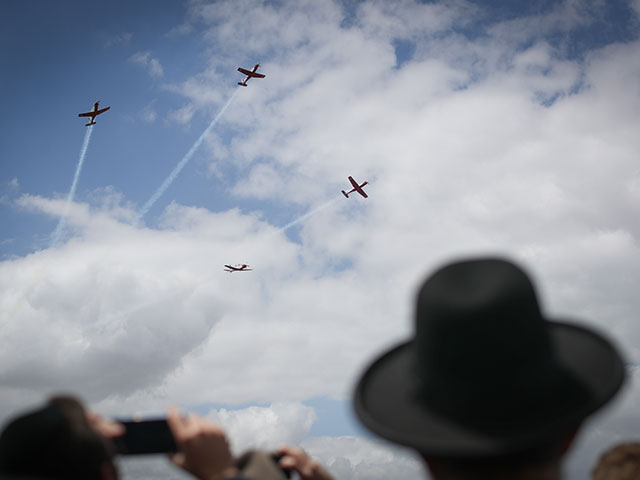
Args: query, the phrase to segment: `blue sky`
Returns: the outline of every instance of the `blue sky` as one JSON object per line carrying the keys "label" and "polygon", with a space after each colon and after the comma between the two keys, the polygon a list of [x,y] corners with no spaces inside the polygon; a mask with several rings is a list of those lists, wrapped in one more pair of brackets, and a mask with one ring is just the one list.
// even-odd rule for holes
{"label": "blue sky", "polygon": [[[4,65],[2,102],[7,120],[1,154],[3,161],[3,195],[14,196],[19,192],[51,196],[67,194],[84,133],[79,127],[82,119],[70,120],[79,111],[89,110],[95,100],[102,100],[102,106],[113,105],[108,115],[100,118],[100,131],[94,136],[80,186],[80,195],[105,187],[111,187],[122,193],[127,201],[139,206],[147,200],[206,127],[222,101],[196,111],[188,126],[140,120],[145,115],[166,115],[185,106],[185,99],[174,88],[186,79],[201,74],[209,56],[215,55],[215,46],[206,45],[201,36],[205,28],[197,22],[189,23],[189,33],[179,32],[187,17],[187,2],[158,1],[152,10],[142,2],[115,2],[92,4],[69,2],[59,5],[44,1],[30,1],[23,5],[15,2],[3,5],[2,57]],[[598,10],[589,21],[571,28],[551,28],[521,40],[523,50],[542,37],[554,48],[554,54],[561,58],[580,58],[594,49],[611,43],[633,40],[638,27],[630,1],[615,1],[603,6],[595,2],[573,2],[586,12]],[[249,198],[228,198],[229,183],[214,181],[198,151],[193,162],[150,216],[161,212],[162,206],[173,199],[217,211],[238,207],[247,209],[272,210],[274,221],[289,222],[291,210],[281,206],[286,199],[268,199],[258,204]],[[475,15],[456,19],[451,29],[473,40],[487,38],[487,32],[502,22],[547,14],[563,3],[554,1],[538,1],[516,6],[499,2],[471,2],[466,8]],[[0,253],[5,258],[28,253],[40,247],[55,219],[33,218],[4,207],[0,213],[5,227]],[[226,71],[215,65],[220,78],[219,95],[231,95],[238,75],[232,63]],[[398,66],[410,59],[419,36],[395,40]],[[251,65],[257,60],[244,51],[238,64]],[[223,141],[228,142],[233,132],[219,126]],[[153,58],[161,65],[161,74],[150,73]],[[225,165],[232,177],[243,173],[232,165]],[[346,2],[344,13],[347,18],[355,4]],[[446,36],[452,32],[446,30],[435,35]],[[244,24],[248,32],[252,25]]]}
{"label": "blue sky", "polygon": [[[114,2],[92,5],[73,2],[57,5],[47,2],[30,2],[26,4],[4,4],[3,58],[6,63],[3,102],[7,114],[18,128],[6,137],[16,140],[3,145],[3,175],[18,179],[21,191],[46,195],[65,194],[68,190],[85,132],[76,113],[89,110],[97,99],[103,106],[112,105],[109,117],[100,117],[102,130],[93,137],[86,166],[83,170],[80,194],[111,185],[137,204],[142,204],[175,161],[185,154],[194,138],[193,131],[177,128],[168,136],[166,126],[149,124],[140,120],[145,108],[156,103],[167,109],[181,105],[181,98],[163,90],[162,83],[181,80],[189,72],[197,72],[202,57],[198,53],[198,41],[188,37],[167,35],[185,13],[185,6],[179,2],[163,2],[152,12],[141,2]],[[4,254],[25,254],[34,248],[32,234],[37,232],[34,222],[3,208],[3,224],[21,226],[7,231],[9,239],[15,234],[22,236]],[[152,49],[161,50],[169,61],[163,69],[162,81],[156,80],[144,67],[132,61],[132,56]],[[140,177],[148,181],[145,188]],[[194,182],[199,175],[191,175]]]}
{"label": "blue sky", "polygon": [[[523,4],[483,1],[192,1],[53,2],[29,0],[0,4],[0,103],[4,117],[0,148],[0,365],[0,417],[61,389],[77,391],[97,410],[114,415],[163,410],[170,402],[199,411],[225,424],[237,449],[248,447],[261,431],[279,440],[303,444],[344,478],[372,478],[373,470],[413,479],[420,467],[407,454],[376,443],[351,420],[351,386],[368,359],[411,333],[413,292],[424,275],[450,257],[499,252],[520,261],[539,280],[543,305],[550,314],[581,319],[617,340],[631,362],[640,359],[637,290],[640,283],[638,130],[640,126],[639,1],[547,0]],[[569,479],[583,478],[595,451],[638,428],[632,409],[639,390],[631,380],[616,409],[590,426],[570,462]],[[87,129],[77,115],[98,101],[112,109],[96,119],[72,203],[67,200]],[[173,181],[136,226],[136,217],[219,113],[220,118]],[[341,197],[349,175],[368,183],[369,199]],[[268,77],[239,88],[237,67],[257,64]],[[128,478],[148,478],[160,465],[125,465]],[[251,263],[253,272],[229,275],[222,271],[223,263]],[[55,245],[51,237],[64,216],[64,233]]]}

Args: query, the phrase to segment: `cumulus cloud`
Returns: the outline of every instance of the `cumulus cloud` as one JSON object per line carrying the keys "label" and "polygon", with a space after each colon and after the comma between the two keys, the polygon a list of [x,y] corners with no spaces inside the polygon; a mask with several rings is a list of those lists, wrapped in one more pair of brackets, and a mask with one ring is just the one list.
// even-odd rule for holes
{"label": "cumulus cloud", "polygon": [[220,409],[209,413],[210,417],[223,426],[233,441],[232,445],[234,452],[238,454],[248,449],[261,449],[274,451],[282,444],[298,445],[306,435],[317,417],[314,409],[297,402],[279,402],[266,407],[251,407],[239,410]]}
{"label": "cumulus cloud", "polygon": [[[75,204],[69,209],[68,224],[76,233],[64,245],[1,264],[3,344],[2,390],[7,393],[20,392],[26,395],[40,395],[55,389],[78,390],[93,402],[112,396],[127,396],[141,389],[161,386],[169,373],[179,368],[185,356],[207,341],[212,329],[224,316],[228,305],[218,289],[208,279],[214,267],[216,273],[227,260],[224,253],[231,255],[241,247],[231,238],[223,242],[236,243],[228,248],[210,242],[203,234],[208,227],[215,231],[242,231],[242,224],[251,229],[251,222],[231,212],[222,216],[222,224],[216,226],[209,214],[206,227],[185,209],[176,219],[186,233],[178,233],[169,210],[164,222],[166,238],[162,240],[153,231],[135,228],[127,223],[133,213],[125,207],[111,205],[109,212]],[[64,201],[25,196],[20,200],[23,206],[53,215],[64,211]],[[181,254],[174,250],[178,237],[186,242]],[[212,265],[202,264],[197,258],[212,258]],[[192,270],[194,259],[202,268]]]}
{"label": "cumulus cloud", "polygon": [[[181,124],[223,102],[229,91],[215,87],[225,69],[260,61],[267,78],[242,91],[224,117],[225,133],[210,141],[211,171],[221,172],[220,158],[233,164],[237,176],[224,178],[230,200],[256,201],[256,210],[227,209],[217,212],[173,202],[166,207],[156,228],[132,228],[133,209],[123,198],[72,204],[69,216],[71,235],[63,245],[0,263],[0,299],[3,327],[0,381],[4,411],[55,387],[79,388],[104,412],[127,413],[143,408],[162,410],[170,401],[189,406],[212,403],[271,405],[211,411],[211,416],[226,424],[237,447],[276,440],[300,442],[342,478],[419,478],[421,466],[415,459],[357,437],[306,438],[316,414],[302,402],[319,395],[347,401],[358,373],[377,352],[410,335],[413,291],[425,274],[448,259],[477,253],[508,254],[529,269],[538,283],[544,310],[551,316],[571,316],[599,328],[617,341],[630,359],[638,359],[640,261],[638,212],[640,193],[637,154],[640,148],[639,42],[613,44],[572,58],[548,38],[590,25],[603,3],[565,1],[547,12],[490,24],[473,40],[461,33],[467,3],[374,2],[364,2],[348,13],[339,3],[307,1],[291,3],[191,2],[188,17],[212,49],[201,72],[171,88],[187,102],[169,116]],[[638,386],[632,383],[614,416],[602,416],[575,451],[569,478],[580,478],[575,466],[590,464],[589,455],[615,435],[631,433],[621,425],[633,416]],[[18,201],[23,208],[55,217],[63,210],[61,200],[27,196]],[[348,175],[369,183],[367,199],[341,197]],[[325,202],[334,202],[300,222],[291,238],[278,226],[314,211]],[[246,275],[222,273],[222,264],[248,262],[256,269]],[[130,60],[153,70],[151,53],[137,54]],[[399,38],[414,48],[400,63]],[[270,215],[269,205],[278,205],[288,216]]]}
{"label": "cumulus cloud", "polygon": [[[204,341],[222,314],[213,294],[205,303],[197,294],[199,283],[197,277],[192,277],[191,282],[162,274],[172,269],[168,264],[156,263],[157,275],[148,270],[150,257],[136,251],[135,242],[119,246],[116,239],[123,234],[146,244],[144,231],[132,234],[131,228],[95,214],[90,224],[80,222],[84,212],[71,212],[70,224],[81,227],[81,233],[61,247],[2,264],[0,276],[3,289],[2,306],[3,316],[2,391],[21,391],[26,394],[61,389],[82,391],[92,401],[112,395],[126,395],[139,389],[161,384],[166,375],[180,365],[182,357]],[[147,244],[157,254],[168,246]],[[177,261],[179,256],[173,254],[167,257]],[[178,321],[184,315],[190,318]]]}

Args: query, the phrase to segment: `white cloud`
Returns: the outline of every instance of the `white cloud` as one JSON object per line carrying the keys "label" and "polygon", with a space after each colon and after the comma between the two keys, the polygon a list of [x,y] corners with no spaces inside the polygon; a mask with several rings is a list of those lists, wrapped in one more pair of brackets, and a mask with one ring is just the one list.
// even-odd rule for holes
{"label": "white cloud", "polygon": [[429,478],[425,468],[417,456],[407,449],[397,447],[385,442],[350,436],[342,437],[317,437],[308,439],[302,442],[302,446],[309,454],[323,463],[336,478],[343,480],[385,479],[392,478],[400,480],[406,480],[422,478]]}
{"label": "white cloud", "polygon": [[110,48],[117,45],[124,45],[128,44],[131,40],[134,35],[130,32],[124,32],[113,36],[105,40],[104,44],[105,48]]}
{"label": "white cloud", "polygon": [[598,19],[606,4],[600,0],[564,0],[555,3],[548,11],[499,23],[491,29],[492,34],[504,43],[511,43],[515,46],[520,46],[525,44],[533,38],[540,38],[546,35],[561,34],[566,34],[577,28],[582,28],[590,25]]}
{"label": "white cloud", "polygon": [[[203,226],[221,232],[241,230],[235,213],[224,214],[218,227],[210,215],[205,217],[207,226],[192,223],[188,234],[176,232],[169,210],[163,233],[134,228],[103,212],[80,205],[71,205],[67,222],[78,233],[64,245],[0,265],[0,282],[3,286],[2,304],[3,344],[2,391],[20,391],[30,395],[61,389],[77,390],[93,401],[111,396],[127,396],[140,389],[161,386],[169,373],[180,367],[183,357],[207,340],[214,325],[224,317],[227,306],[214,285],[226,277],[216,274],[240,246],[233,238],[216,245],[203,235]],[[53,214],[64,212],[64,202],[25,196],[20,201],[25,206]],[[111,206],[110,213],[130,220],[132,212],[119,206]],[[185,208],[183,214],[173,217],[184,227],[187,218],[194,218]],[[177,242],[185,242],[181,253],[175,250]],[[211,264],[200,262],[201,258],[211,258]],[[50,332],[45,337],[36,333],[45,330]],[[251,229],[250,221],[241,220]],[[23,350],[26,343],[30,345],[28,351]]]}
{"label": "white cloud", "polygon": [[[218,411],[239,445],[266,438],[300,441],[315,415],[300,402],[319,395],[348,400],[357,374],[373,355],[411,332],[412,293],[423,275],[447,259],[471,253],[505,253],[524,263],[537,278],[545,312],[576,317],[614,336],[631,358],[637,358],[640,264],[638,211],[640,195],[637,153],[640,149],[639,42],[614,45],[587,54],[584,61],[571,61],[543,36],[588,24],[599,7],[595,2],[564,2],[548,14],[497,24],[474,42],[448,29],[464,23],[464,3],[434,4],[365,2],[348,22],[337,3],[309,1],[281,6],[236,2],[192,2],[191,20],[212,48],[201,73],[171,88],[187,102],[169,116],[182,124],[228,99],[225,71],[260,61],[267,78],[241,91],[225,115],[225,131],[211,137],[212,172],[222,172],[221,157],[240,174],[224,178],[232,199],[255,200],[261,213],[232,209],[216,212],[171,202],[156,229],[130,227],[133,208],[116,195],[96,206],[73,204],[68,222],[74,234],[64,245],[0,263],[0,302],[3,327],[0,384],[3,412],[60,387],[78,389],[105,411],[119,413],[216,402],[232,404],[273,402],[272,406]],[[416,463],[357,437],[302,439],[302,444],[345,478],[417,478]],[[270,202],[293,214],[319,210],[296,226],[298,242],[290,241],[276,225],[286,223],[269,217]],[[53,216],[63,213],[64,201],[23,196],[20,206]],[[634,386],[615,417],[597,425],[604,432],[631,416],[638,392]],[[343,198],[338,191],[348,186],[347,175],[368,182],[369,199]],[[399,37],[415,43],[415,53],[399,66],[393,44]],[[602,445],[601,439],[586,436],[585,450],[578,450],[573,464],[589,465],[588,453]],[[256,268],[251,273],[227,275],[221,265],[246,261]],[[154,69],[150,52],[135,55],[131,61]]]}
{"label": "white cloud", "polygon": [[129,60],[132,63],[137,64],[146,68],[151,76],[156,78],[164,76],[164,70],[158,59],[152,57],[150,52],[138,52],[130,57]]}
{"label": "white cloud", "polygon": [[192,118],[195,112],[193,105],[186,105],[178,109],[170,112],[169,112],[168,116],[168,120],[175,122],[179,124],[187,124]]}
{"label": "white cloud", "polygon": [[152,107],[150,106],[145,108],[144,108],[142,112],[142,118],[144,122],[149,123],[153,123],[157,120],[158,114],[156,110]]}
{"label": "white cloud", "polygon": [[478,14],[480,9],[471,2],[461,1],[453,1],[438,3],[422,3],[411,0],[403,0],[391,3],[379,0],[360,3],[358,10],[358,25],[369,35],[386,38],[421,39],[427,36],[448,31],[455,25],[461,25],[467,23],[466,19]]}
{"label": "white cloud", "polygon": [[273,404],[268,407],[250,407],[239,410],[220,409],[209,414],[215,421],[224,427],[232,441],[232,448],[236,455],[248,449],[259,449],[275,451],[281,444],[298,445],[307,434],[317,417],[313,408],[294,402],[282,402]]}

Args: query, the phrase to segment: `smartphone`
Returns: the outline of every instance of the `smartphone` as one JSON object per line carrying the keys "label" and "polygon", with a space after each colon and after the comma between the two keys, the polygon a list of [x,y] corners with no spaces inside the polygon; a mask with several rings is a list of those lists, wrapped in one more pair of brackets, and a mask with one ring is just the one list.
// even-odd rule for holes
{"label": "smartphone", "polygon": [[124,455],[151,454],[166,453],[177,452],[177,447],[173,435],[165,419],[149,419],[145,420],[116,420],[125,426],[125,433],[121,436],[113,439],[117,454]]}

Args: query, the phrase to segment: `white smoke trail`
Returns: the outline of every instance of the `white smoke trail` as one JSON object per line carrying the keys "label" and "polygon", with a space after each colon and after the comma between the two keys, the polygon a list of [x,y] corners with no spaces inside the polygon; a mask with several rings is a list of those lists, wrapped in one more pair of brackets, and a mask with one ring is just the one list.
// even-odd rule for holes
{"label": "white smoke trail", "polygon": [[[89,126],[86,131],[76,169],[70,190],[67,199],[65,209],[52,236],[50,248],[55,247],[59,241],[65,226],[71,203],[73,202],[78,181],[90,141],[93,126]],[[25,290],[18,296],[13,304],[0,318],[0,324],[3,324],[13,318],[25,303],[25,299],[37,288],[45,276],[47,270],[43,267],[39,267],[33,279]]]}
{"label": "white smoke trail", "polygon": [[150,209],[154,204],[164,193],[182,170],[190,160],[193,155],[199,147],[206,136],[213,128],[222,116],[231,103],[238,91],[238,89],[236,89],[229,99],[204,131],[176,166],[160,187],[156,191],[145,204],[135,218],[132,224],[137,225],[141,219]]}
{"label": "white smoke trail", "polygon": [[333,199],[328,201],[303,215],[297,219],[287,224],[279,229],[278,232],[284,232],[290,228],[302,222],[313,215],[327,208],[340,199],[339,197]]}
{"label": "white smoke trail", "polygon": [[68,215],[71,203],[72,203],[75,195],[77,184],[84,161],[87,151],[93,128],[93,126],[89,126],[86,131],[81,150],[75,173],[67,199],[65,209],[52,236],[50,247],[55,247],[58,243],[66,223],[66,219]]}

